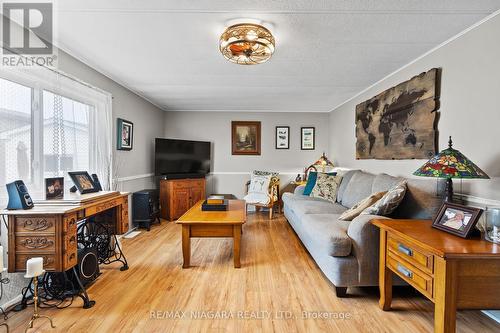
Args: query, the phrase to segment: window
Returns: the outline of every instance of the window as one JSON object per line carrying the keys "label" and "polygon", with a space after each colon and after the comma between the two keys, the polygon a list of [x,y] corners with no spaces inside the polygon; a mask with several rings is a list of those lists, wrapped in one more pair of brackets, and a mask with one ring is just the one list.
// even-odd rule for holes
{"label": "window", "polygon": [[[15,76],[10,73],[0,72],[0,185],[19,179],[24,181],[34,199],[42,199],[44,195],[44,178],[65,176],[66,180],[64,188],[68,189],[72,184],[66,172],[74,170],[83,170],[98,174],[102,183],[108,186],[111,173],[111,95],[73,79],[45,69],[42,76],[37,72],[35,77],[33,73]],[[0,206],[5,206],[7,197],[6,190],[0,190]]]}
{"label": "window", "polygon": [[16,179],[23,179],[27,182],[31,182],[32,178],[32,107],[33,89],[4,79],[0,79],[0,184],[4,184]]}

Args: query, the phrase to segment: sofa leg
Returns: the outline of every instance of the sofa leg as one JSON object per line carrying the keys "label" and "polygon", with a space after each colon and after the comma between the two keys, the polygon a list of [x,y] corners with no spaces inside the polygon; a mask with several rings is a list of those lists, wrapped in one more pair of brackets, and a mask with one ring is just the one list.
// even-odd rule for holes
{"label": "sofa leg", "polygon": [[336,291],[336,296],[339,298],[343,298],[347,296],[347,287],[335,287]]}

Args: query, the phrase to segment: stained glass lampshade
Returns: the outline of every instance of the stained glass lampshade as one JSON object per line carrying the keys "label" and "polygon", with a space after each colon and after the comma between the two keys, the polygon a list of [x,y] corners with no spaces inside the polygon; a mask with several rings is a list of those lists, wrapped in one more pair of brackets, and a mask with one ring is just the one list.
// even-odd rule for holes
{"label": "stained glass lampshade", "polygon": [[449,147],[432,158],[417,170],[414,173],[414,175],[428,177],[435,177],[447,179],[446,190],[446,196],[445,200],[451,202],[453,195],[453,189],[452,178],[473,179],[489,179],[489,176],[459,151],[452,148],[453,143],[450,136],[449,143]]}

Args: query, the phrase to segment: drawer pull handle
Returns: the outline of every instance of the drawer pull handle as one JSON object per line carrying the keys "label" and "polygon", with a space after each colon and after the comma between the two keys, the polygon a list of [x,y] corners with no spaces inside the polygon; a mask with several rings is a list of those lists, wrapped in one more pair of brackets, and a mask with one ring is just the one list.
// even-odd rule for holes
{"label": "drawer pull handle", "polygon": [[402,253],[406,254],[406,255],[411,257],[412,255],[413,257],[413,250],[407,247],[402,244],[398,244],[398,251],[400,251]]}
{"label": "drawer pull handle", "polygon": [[399,264],[397,266],[397,271],[404,275],[405,276],[411,279],[413,277],[413,273],[410,270]]}

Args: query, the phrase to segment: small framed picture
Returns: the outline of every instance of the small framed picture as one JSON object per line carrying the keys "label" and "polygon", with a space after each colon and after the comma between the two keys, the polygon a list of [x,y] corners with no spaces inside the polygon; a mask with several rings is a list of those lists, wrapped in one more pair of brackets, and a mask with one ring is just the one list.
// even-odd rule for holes
{"label": "small framed picture", "polygon": [[91,177],[86,171],[78,171],[74,172],[68,172],[68,173],[72,180],[74,184],[81,194],[91,193],[96,192],[100,191],[99,190],[95,185],[92,178]]}
{"label": "small framed picture", "polygon": [[45,196],[46,200],[54,200],[63,199],[64,197],[64,177],[58,177],[54,178],[45,178]]}
{"label": "small framed picture", "polygon": [[119,118],[117,118],[117,150],[132,150],[133,144],[133,123],[129,121]]}
{"label": "small framed picture", "polygon": [[475,225],[478,221],[483,211],[482,209],[464,206],[462,205],[444,202],[439,212],[432,225],[433,227],[466,239],[469,236]]}
{"label": "small framed picture", "polygon": [[290,127],[288,126],[276,126],[275,141],[275,149],[289,149],[290,141],[289,133],[290,131]]}
{"label": "small framed picture", "polygon": [[315,127],[301,127],[301,150],[315,150]]}

